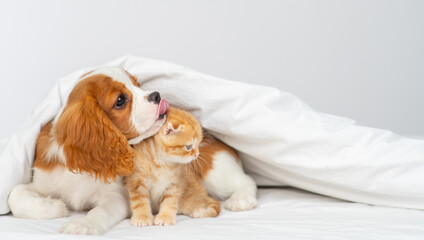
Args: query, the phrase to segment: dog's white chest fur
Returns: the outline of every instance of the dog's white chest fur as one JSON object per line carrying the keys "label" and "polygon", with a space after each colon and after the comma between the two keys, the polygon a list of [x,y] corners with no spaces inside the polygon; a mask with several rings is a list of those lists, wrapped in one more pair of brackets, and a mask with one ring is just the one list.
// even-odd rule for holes
{"label": "dog's white chest fur", "polygon": [[117,182],[107,184],[101,181],[87,175],[73,173],[63,168],[59,167],[49,172],[41,171],[43,170],[34,169],[34,178],[33,185],[37,192],[44,194],[44,195],[62,199],[67,206],[69,208],[77,211],[91,208],[95,201],[96,201],[103,195],[109,193],[118,192],[125,193],[125,190],[120,182],[119,178]]}

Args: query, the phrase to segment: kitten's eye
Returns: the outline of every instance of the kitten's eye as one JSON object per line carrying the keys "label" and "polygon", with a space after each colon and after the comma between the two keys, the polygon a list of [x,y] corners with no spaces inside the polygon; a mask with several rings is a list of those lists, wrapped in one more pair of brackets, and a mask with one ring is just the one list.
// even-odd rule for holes
{"label": "kitten's eye", "polygon": [[185,145],[186,150],[191,150],[192,149],[192,145]]}
{"label": "kitten's eye", "polygon": [[117,99],[114,105],[114,108],[117,109],[122,109],[125,105],[127,102],[127,98],[124,94],[120,94]]}

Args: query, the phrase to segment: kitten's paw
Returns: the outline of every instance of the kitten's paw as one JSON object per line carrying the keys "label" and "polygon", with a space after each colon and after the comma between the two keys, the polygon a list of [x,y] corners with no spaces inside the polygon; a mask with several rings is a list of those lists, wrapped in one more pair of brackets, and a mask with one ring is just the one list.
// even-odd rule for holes
{"label": "kitten's paw", "polygon": [[217,210],[213,208],[198,208],[200,209],[195,209],[192,214],[192,217],[195,218],[203,218],[214,217],[218,216],[219,212],[217,212]]}
{"label": "kitten's paw", "polygon": [[130,221],[130,224],[133,226],[144,227],[153,225],[153,216],[149,215],[144,215],[142,216],[133,216]]}
{"label": "kitten's paw", "polygon": [[154,220],[154,224],[160,226],[165,226],[174,225],[176,222],[176,217],[174,216],[167,215],[163,214],[165,215],[157,215]]}
{"label": "kitten's paw", "polygon": [[219,215],[220,211],[220,204],[218,201],[214,201],[211,203],[206,207],[201,207],[193,210],[191,216],[191,217],[196,218],[200,218],[215,217]]}
{"label": "kitten's paw", "polygon": [[102,234],[105,232],[98,224],[91,222],[85,218],[79,218],[81,219],[76,219],[68,222],[64,224],[60,231],[61,233],[68,234],[72,234],[91,235],[97,235]]}
{"label": "kitten's paw", "polygon": [[231,197],[224,202],[224,207],[229,210],[232,211],[244,211],[253,209],[258,205],[256,197],[251,195],[251,194],[243,192],[236,192],[231,195]]}

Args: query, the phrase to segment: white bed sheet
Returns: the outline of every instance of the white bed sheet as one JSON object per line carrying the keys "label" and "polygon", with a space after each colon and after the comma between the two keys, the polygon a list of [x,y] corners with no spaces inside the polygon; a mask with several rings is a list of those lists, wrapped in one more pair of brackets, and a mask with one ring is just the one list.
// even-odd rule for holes
{"label": "white bed sheet", "polygon": [[[272,188],[270,189],[259,189],[258,195],[259,201],[259,207],[255,210],[244,212],[231,212],[224,210],[219,217],[206,219],[194,219],[184,216],[178,216],[176,225],[167,227],[160,227],[154,226],[142,228],[129,226],[129,219],[123,221],[108,232],[101,236],[85,236],[63,235],[58,234],[59,229],[69,218],[49,220],[27,220],[14,218],[10,215],[0,216],[0,239],[56,239],[165,239],[197,240],[202,239],[297,239],[301,240],[322,239],[368,239],[372,240],[401,239],[424,239],[424,211],[385,207],[381,207],[343,201],[291,188]],[[72,214],[71,218],[81,217],[83,214]]]}

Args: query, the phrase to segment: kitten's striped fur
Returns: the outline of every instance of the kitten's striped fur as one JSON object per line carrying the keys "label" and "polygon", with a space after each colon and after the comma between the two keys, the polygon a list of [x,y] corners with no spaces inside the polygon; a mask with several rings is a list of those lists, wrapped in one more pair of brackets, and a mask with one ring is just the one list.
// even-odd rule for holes
{"label": "kitten's striped fur", "polygon": [[199,156],[199,145],[202,140],[202,129],[200,125],[193,116],[186,112],[172,107],[169,112],[167,121],[158,134],[145,140],[134,147],[136,152],[135,169],[131,176],[126,178],[126,186],[129,192],[132,211],[133,215],[131,219],[131,224],[136,226],[161,225],[168,225],[175,224],[176,214],[180,213],[193,217],[214,217],[218,215],[220,211],[220,203],[216,200],[210,197],[198,178],[189,163]]}

